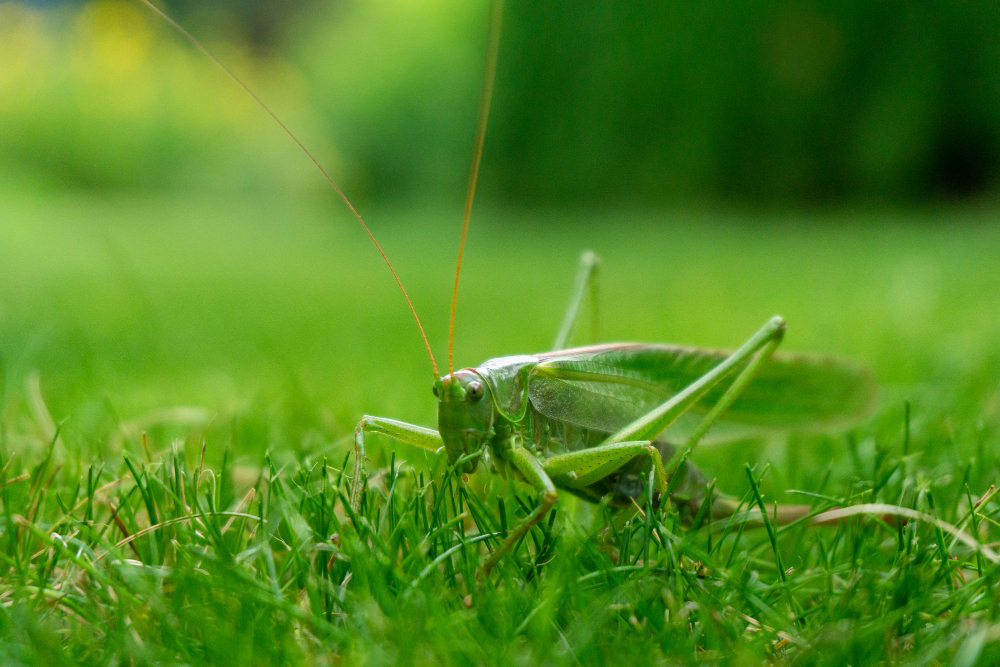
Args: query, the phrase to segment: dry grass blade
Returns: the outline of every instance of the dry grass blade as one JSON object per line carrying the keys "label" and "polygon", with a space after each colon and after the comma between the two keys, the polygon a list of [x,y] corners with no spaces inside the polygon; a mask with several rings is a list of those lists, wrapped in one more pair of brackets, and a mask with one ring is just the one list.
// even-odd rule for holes
{"label": "dry grass blade", "polygon": [[831,510],[817,515],[812,519],[812,523],[817,524],[828,523],[852,516],[865,515],[890,515],[931,524],[945,532],[994,563],[1000,562],[1000,555],[988,547],[982,544],[970,535],[952,525],[929,514],[908,508],[894,505],[878,503],[867,503]]}

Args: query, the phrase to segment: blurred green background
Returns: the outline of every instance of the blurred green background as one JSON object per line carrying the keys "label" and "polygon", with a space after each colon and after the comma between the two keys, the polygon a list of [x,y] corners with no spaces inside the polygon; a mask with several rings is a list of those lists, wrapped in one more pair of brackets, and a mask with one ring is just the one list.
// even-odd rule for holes
{"label": "blurred green background", "polygon": [[[924,409],[945,409],[962,387],[976,386],[974,409],[998,410],[995,381],[1000,353],[1000,230],[995,225],[1000,143],[1000,6],[972,2],[534,3],[507,4],[495,95],[459,307],[455,360],[469,366],[492,356],[544,350],[555,335],[580,252],[590,247],[603,257],[601,338],[735,347],[775,312],[789,320],[788,348],[857,357],[875,368],[891,407],[910,397]],[[203,405],[223,445],[255,457],[265,450],[321,451],[339,441],[365,412],[434,424],[430,366],[408,312],[375,249],[312,165],[260,109],[213,64],[138,2],[102,0],[79,4],[0,3],[0,346],[8,440],[29,447],[43,430],[29,388],[35,370],[47,408],[69,442],[89,456],[106,456],[108,429],[155,409],[173,405]],[[444,363],[451,276],[474,132],[486,31],[487,3],[463,0],[332,2],[177,2],[168,9],[248,81],[328,167],[385,245],[423,318],[440,363]]]}
{"label": "blurred green background", "polygon": [[[494,110],[484,165],[482,197],[504,204],[732,202],[738,204],[837,203],[846,199],[903,203],[995,195],[1000,167],[1000,9],[994,4],[944,0],[915,4],[817,1],[614,3],[511,0],[507,5]],[[278,157],[288,152],[279,134],[250,125],[260,114],[175,33],[138,2],[102,0],[84,4],[0,5],[0,72],[3,171],[68,186],[151,188],[286,181],[288,188],[312,182]],[[328,161],[357,199],[453,198],[466,177],[485,39],[486,2],[381,0],[354,1],[172,0],[167,8],[252,82]]]}

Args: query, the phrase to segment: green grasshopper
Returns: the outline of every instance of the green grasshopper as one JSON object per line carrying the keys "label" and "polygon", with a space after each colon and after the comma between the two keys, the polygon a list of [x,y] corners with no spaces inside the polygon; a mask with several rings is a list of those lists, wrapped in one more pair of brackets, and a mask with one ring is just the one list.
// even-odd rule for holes
{"label": "green grasshopper", "polygon": [[[495,473],[527,483],[539,494],[537,507],[517,525],[485,561],[480,575],[486,575],[555,504],[559,489],[595,502],[607,497],[612,506],[624,508],[643,501],[646,478],[657,497],[672,489],[671,499],[691,514],[698,511],[707,479],[686,458],[714,425],[716,439],[732,440],[769,432],[842,425],[867,413],[877,395],[874,381],[865,367],[817,356],[773,354],[782,340],[786,322],[778,316],[771,319],[741,347],[732,353],[688,347],[639,343],[617,343],[564,349],[565,333],[572,330],[583,289],[575,292],[552,352],[490,359],[477,367],[457,370],[437,379],[433,386],[438,402],[438,430],[384,418],[365,416],[355,429],[358,460],[362,460],[365,434],[376,433],[435,452],[444,450],[455,469],[470,474],[482,463]],[[711,502],[714,516],[726,516],[736,508],[730,497],[716,495],[701,502]],[[590,253],[583,255],[577,287],[593,281],[596,258]],[[787,507],[778,518],[786,521],[803,515],[808,508]]]}
{"label": "green grasshopper", "polygon": [[486,61],[475,144],[460,239],[449,326],[448,374],[441,376],[422,325],[399,277],[366,224],[338,187],[299,140],[245,84],[187,32],[148,2],[142,0],[226,70],[282,127],[319,168],[348,205],[382,255],[414,316],[434,370],[433,390],[438,402],[438,430],[380,417],[364,416],[355,429],[356,464],[351,501],[360,501],[366,435],[378,434],[434,452],[444,451],[451,465],[460,473],[472,473],[482,464],[494,473],[526,483],[539,494],[536,508],[512,529],[484,563],[479,576],[486,575],[556,503],[559,489],[595,502],[604,498],[615,507],[639,506],[650,489],[655,503],[663,496],[693,512],[706,501],[716,515],[731,513],[736,505],[720,494],[703,500],[706,477],[686,460],[692,449],[710,433],[715,440],[738,439],[766,432],[835,427],[864,416],[874,402],[876,387],[870,372],[856,364],[819,357],[774,354],[785,332],[785,320],[775,316],[734,352],[644,343],[616,343],[566,349],[587,293],[596,294],[597,258],[592,252],[583,254],[568,310],[550,352],[492,359],[474,368],[454,369],[452,350],[459,278],[486,129],[499,45],[502,1],[492,3]]}

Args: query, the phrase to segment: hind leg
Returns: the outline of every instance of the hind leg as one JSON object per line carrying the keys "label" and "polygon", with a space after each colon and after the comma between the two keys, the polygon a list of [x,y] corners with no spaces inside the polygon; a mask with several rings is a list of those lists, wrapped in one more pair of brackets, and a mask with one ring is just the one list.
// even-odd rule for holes
{"label": "hind leg", "polygon": [[596,483],[616,472],[635,458],[641,456],[648,456],[652,463],[654,493],[664,493],[668,487],[660,451],[648,441],[610,443],[592,448],[549,457],[541,464],[547,474],[562,487],[583,489]]}
{"label": "hind leg", "polygon": [[558,333],[553,344],[553,350],[565,349],[570,340],[578,319],[580,307],[589,289],[591,306],[591,340],[597,340],[598,316],[598,301],[597,276],[600,260],[597,255],[590,251],[586,251],[582,254],[570,301]]}
{"label": "hind leg", "polygon": [[723,361],[663,403],[610,436],[603,444],[628,441],[655,440],[675,421],[711,389],[737,370],[742,369],[723,395],[709,411],[684,447],[673,455],[668,471],[680,463],[725,410],[741,393],[781,343],[786,325],[782,318],[775,316],[742,346]]}

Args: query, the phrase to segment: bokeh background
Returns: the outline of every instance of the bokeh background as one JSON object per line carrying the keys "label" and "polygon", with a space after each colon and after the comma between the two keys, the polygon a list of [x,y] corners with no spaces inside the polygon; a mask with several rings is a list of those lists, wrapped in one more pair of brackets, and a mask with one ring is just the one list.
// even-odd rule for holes
{"label": "bokeh background", "polygon": [[[953,0],[907,3],[809,1],[621,3],[510,0],[505,10],[497,82],[459,305],[456,362],[470,366],[492,356],[545,350],[556,333],[580,251],[590,248],[602,255],[600,338],[736,346],[775,312],[789,320],[788,348],[856,357],[874,368],[884,386],[884,409],[949,410],[958,395],[974,395],[969,409],[997,410],[996,381],[1000,348],[1000,231],[996,224],[1000,158],[1000,5]],[[192,405],[212,448],[257,460],[264,451],[322,452],[339,444],[364,412],[434,424],[430,364],[396,286],[360,228],[312,165],[262,111],[211,62],[137,0],[0,3],[0,354],[7,441],[27,447],[46,426],[63,421],[64,441],[93,458],[110,456],[108,430],[123,432],[120,447],[137,447],[138,428],[165,429],[149,411]],[[440,363],[444,364],[450,284],[477,113],[488,9],[484,0],[173,1],[164,7],[247,81],[329,169],[383,242],[421,314]]]}
{"label": "bokeh background", "polygon": [[[737,205],[823,203],[863,200],[904,203],[980,197],[996,191],[1000,137],[999,9],[993,4],[946,0],[924,3],[816,2],[707,3],[684,0],[666,3],[512,2],[508,5],[481,196],[500,205],[727,202]],[[483,2],[380,0],[367,1],[173,0],[165,7],[237,68],[322,152],[358,200],[448,198],[463,185],[480,79],[485,22]],[[307,185],[268,151],[283,153],[282,137],[243,125],[259,113],[175,33],[137,2],[106,0],[91,3],[3,5],[4,169],[57,185],[99,188],[181,188],[212,181],[229,185],[280,180]]]}

